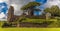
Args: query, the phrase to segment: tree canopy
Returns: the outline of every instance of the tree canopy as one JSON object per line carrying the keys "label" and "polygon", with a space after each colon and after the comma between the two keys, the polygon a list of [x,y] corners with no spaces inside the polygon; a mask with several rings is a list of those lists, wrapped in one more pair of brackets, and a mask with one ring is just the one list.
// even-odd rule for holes
{"label": "tree canopy", "polygon": [[23,6],[21,9],[22,10],[26,10],[30,8],[33,8],[35,6],[40,6],[41,4],[37,2],[29,2],[28,4]]}
{"label": "tree canopy", "polygon": [[40,6],[41,4],[37,2],[29,2],[29,3],[25,5],[20,9],[26,11],[27,11],[29,15],[29,16],[33,16],[33,13],[36,6]]}
{"label": "tree canopy", "polygon": [[56,5],[49,8],[47,8],[43,11],[51,13],[53,16],[60,16],[60,10],[58,6]]}

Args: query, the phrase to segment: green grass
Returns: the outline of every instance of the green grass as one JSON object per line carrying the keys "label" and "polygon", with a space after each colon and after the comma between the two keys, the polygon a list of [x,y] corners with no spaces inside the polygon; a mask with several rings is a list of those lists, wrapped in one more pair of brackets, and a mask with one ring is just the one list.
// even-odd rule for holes
{"label": "green grass", "polygon": [[[47,20],[43,19],[32,19],[26,18],[26,20],[21,21],[23,22],[27,22],[38,23],[42,23]],[[57,23],[56,25],[57,19],[50,19],[46,21],[49,23],[49,21],[54,21],[54,23],[52,23],[49,25],[47,26],[50,27],[56,27]],[[3,25],[4,21],[3,21],[1,22],[0,23],[0,27]]]}
{"label": "green grass", "polygon": [[[1,27],[4,22],[0,22],[0,31],[60,31],[60,28],[24,28],[26,27],[22,28],[23,27],[17,28],[18,27],[12,28],[1,28]],[[35,22],[33,21],[37,22],[37,20],[41,22],[41,21],[45,21],[45,19],[28,19],[28,17],[26,21],[22,21],[25,22],[33,22],[31,21]],[[51,19],[48,21],[55,21],[53,24],[49,25],[49,27],[56,27],[56,26],[55,22],[58,20],[55,19]]]}
{"label": "green grass", "polygon": [[41,23],[45,21],[57,21],[57,19],[51,19],[47,20],[45,19],[32,19],[26,18],[26,20],[21,21],[24,22],[28,22],[37,23]]}
{"label": "green grass", "polygon": [[[60,31],[60,28],[24,28],[26,27],[22,28],[23,27],[17,28],[18,27],[12,28],[2,28],[0,27],[0,31]],[[27,21],[29,22],[34,20],[35,22],[35,19],[28,19]],[[56,21],[54,22],[58,21],[55,19],[50,19],[49,21]],[[36,20],[42,21],[45,19],[38,19]],[[0,22],[0,26],[4,23],[5,22]],[[53,25],[53,27],[57,24],[54,23],[50,25]],[[49,25],[49,27],[50,27],[50,26]]]}
{"label": "green grass", "polygon": [[44,19],[28,19],[21,21],[24,22],[35,22],[38,23],[36,22],[40,23],[46,20]]}
{"label": "green grass", "polygon": [[60,28],[0,28],[0,31],[60,31]]}
{"label": "green grass", "polygon": [[4,22],[7,22],[5,21],[0,21],[0,29],[1,27],[2,26]]}

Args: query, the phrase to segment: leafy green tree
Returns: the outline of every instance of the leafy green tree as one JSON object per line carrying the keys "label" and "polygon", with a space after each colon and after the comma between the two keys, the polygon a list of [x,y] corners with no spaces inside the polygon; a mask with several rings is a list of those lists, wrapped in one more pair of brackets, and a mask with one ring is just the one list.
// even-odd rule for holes
{"label": "leafy green tree", "polygon": [[51,9],[50,8],[46,8],[45,10],[44,8],[44,12],[47,12],[45,13],[50,12],[51,12]]}
{"label": "leafy green tree", "polygon": [[53,17],[54,16],[60,16],[60,11],[59,7],[55,5],[55,6],[50,7],[52,8],[47,8],[43,11],[51,13]]}
{"label": "leafy green tree", "polygon": [[59,16],[59,7],[57,6],[52,6],[51,9],[53,13],[52,14],[56,15],[54,16]]}
{"label": "leafy green tree", "polygon": [[33,15],[33,11],[35,6],[40,6],[41,4],[37,2],[30,2],[26,5],[25,5],[20,9],[25,11],[26,10],[27,10],[29,15]]}

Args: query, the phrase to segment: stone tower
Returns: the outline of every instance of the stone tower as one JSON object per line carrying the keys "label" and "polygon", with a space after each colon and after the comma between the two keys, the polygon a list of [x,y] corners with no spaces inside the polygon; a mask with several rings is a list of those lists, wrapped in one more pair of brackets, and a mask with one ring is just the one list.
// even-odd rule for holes
{"label": "stone tower", "polygon": [[11,5],[8,11],[8,14],[7,19],[9,22],[13,22],[14,20],[13,16],[14,18],[14,7],[12,6]]}

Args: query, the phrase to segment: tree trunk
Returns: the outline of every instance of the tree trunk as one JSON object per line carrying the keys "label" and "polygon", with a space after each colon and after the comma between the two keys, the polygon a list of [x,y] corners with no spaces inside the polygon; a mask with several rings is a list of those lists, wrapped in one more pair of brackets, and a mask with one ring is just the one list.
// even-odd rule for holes
{"label": "tree trunk", "polygon": [[28,11],[28,15],[31,16],[33,16],[33,9],[29,9]]}

